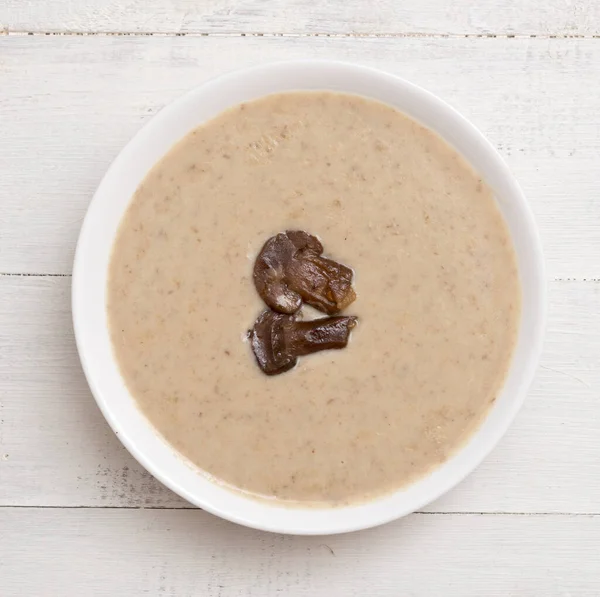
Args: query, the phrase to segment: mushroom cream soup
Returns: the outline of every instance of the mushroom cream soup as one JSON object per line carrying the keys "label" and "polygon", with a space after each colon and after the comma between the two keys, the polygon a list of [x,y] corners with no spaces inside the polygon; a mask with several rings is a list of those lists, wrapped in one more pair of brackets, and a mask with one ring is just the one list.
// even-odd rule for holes
{"label": "mushroom cream soup", "polygon": [[[120,226],[113,249],[108,288],[108,312],[112,341],[121,372],[139,407],[162,436],[190,462],[219,481],[246,492],[302,504],[343,504],[371,499],[405,486],[434,469],[464,444],[482,422],[502,387],[516,340],[520,311],[520,288],[511,239],[491,191],[462,157],[436,134],[389,106],[354,96],[322,92],[301,92],[269,96],[228,110],[185,136],[149,173],[136,192]],[[297,314],[281,315],[272,310],[279,300],[260,296],[253,268],[267,240],[287,231],[305,231],[317,258],[347,274],[344,299],[328,313],[314,310],[307,299]],[[341,311],[326,326],[344,322],[343,336],[311,355],[304,348],[277,369],[260,362],[255,343],[260,318],[308,329],[307,319],[328,317],[339,307]]]}

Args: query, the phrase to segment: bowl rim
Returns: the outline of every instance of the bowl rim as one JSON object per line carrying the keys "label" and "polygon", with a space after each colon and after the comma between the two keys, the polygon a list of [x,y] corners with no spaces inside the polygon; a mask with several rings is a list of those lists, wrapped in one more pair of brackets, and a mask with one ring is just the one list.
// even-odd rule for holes
{"label": "bowl rim", "polygon": [[[112,429],[133,457],[158,480],[189,502],[225,519],[256,529],[289,534],[318,535],[348,532],[378,526],[418,510],[446,493],[474,470],[496,445],[509,427],[521,406],[534,376],[541,352],[546,318],[546,284],[541,242],[532,212],[521,189],[496,149],[478,129],[447,103],[432,93],[397,76],[376,69],[347,62],[324,60],[296,60],[274,62],[237,70],[214,78],[192,89],[165,107],[139,130],[112,162],[89,205],[77,243],[72,274],[72,314],[76,344],[85,375],[98,406]],[[118,193],[126,168],[167,127],[192,130],[179,116],[200,102],[215,102],[214,115],[239,101],[219,101],[219,94],[249,94],[251,99],[264,96],[265,79],[274,89],[280,87],[278,79],[284,82],[280,92],[306,89],[354,93],[393,105],[410,100],[412,109],[398,108],[435,131],[458,150],[474,166],[481,155],[498,181],[492,185],[505,218],[509,215],[517,223],[509,226],[519,265],[522,289],[527,288],[528,310],[522,313],[518,339],[509,372],[500,393],[503,406],[496,423],[488,425],[501,400],[496,402],[479,428],[457,452],[435,470],[409,486],[366,503],[334,508],[292,508],[272,502],[260,501],[228,488],[193,470],[138,411],[148,429],[144,430],[130,407],[137,409],[133,396],[115,378],[116,358],[107,356],[101,322],[90,323],[93,318],[103,317],[98,309],[105,305],[105,296],[94,297],[90,288],[106,278],[106,269],[98,265],[106,262],[106,238],[110,237],[109,254],[115,236],[105,234],[105,230],[113,229],[116,209],[109,210],[111,194]],[[177,460],[194,475],[204,479],[191,489],[192,482],[177,464]],[[419,110],[436,115],[439,121],[438,127],[419,117]],[[518,376],[507,397],[508,379],[518,365]],[[369,87],[377,90],[358,94],[350,89]],[[167,152],[173,144],[165,142],[159,157]],[[123,405],[117,401],[128,396],[131,405]],[[460,143],[470,148],[468,157]],[[93,345],[98,342],[103,345],[102,352]],[[108,211],[115,212],[111,219],[104,214]],[[301,80],[310,81],[310,85],[296,83]],[[393,98],[395,103],[385,101],[384,97]],[[211,117],[198,119],[198,125]],[[147,433],[155,435],[156,444]],[[522,247],[518,250],[516,237]]]}

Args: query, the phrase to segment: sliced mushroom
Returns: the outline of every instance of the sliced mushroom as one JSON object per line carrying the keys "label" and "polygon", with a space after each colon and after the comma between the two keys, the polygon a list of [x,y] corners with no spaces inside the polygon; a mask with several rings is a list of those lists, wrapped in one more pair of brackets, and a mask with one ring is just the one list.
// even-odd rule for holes
{"label": "sliced mushroom", "polygon": [[297,321],[295,315],[284,315],[267,309],[259,316],[250,332],[250,338],[251,346],[261,370],[268,375],[275,375],[287,371],[296,365],[298,357],[327,349],[340,349],[347,346],[351,330],[356,326],[357,318],[350,316],[342,316],[323,318],[310,321]]}
{"label": "sliced mushroom", "polygon": [[256,260],[254,267],[254,280],[257,291],[266,304],[274,310],[286,314],[294,314],[301,306],[303,301],[319,310],[329,314],[336,314],[355,300],[356,296],[352,287],[353,271],[349,267],[322,256],[323,246],[317,238],[303,231],[287,231],[271,238],[265,243]]}

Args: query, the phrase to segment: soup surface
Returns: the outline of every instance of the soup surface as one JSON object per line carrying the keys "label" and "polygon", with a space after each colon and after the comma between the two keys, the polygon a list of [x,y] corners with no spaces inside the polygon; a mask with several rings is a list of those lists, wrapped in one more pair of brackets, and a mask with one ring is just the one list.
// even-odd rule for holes
{"label": "soup surface", "polygon": [[[353,96],[322,92],[299,92],[271,96],[232,108],[187,135],[154,167],[138,189],[120,226],[113,250],[108,289],[108,313],[114,350],[124,379],[144,414],[169,443],[201,470],[241,490],[293,502],[342,504],[370,499],[408,484],[443,462],[475,431],[498,394],[511,361],[520,311],[520,291],[516,262],[508,232],[491,191],[463,159],[437,135],[389,106]],[[302,357],[293,371],[268,378],[259,369],[245,336],[264,306],[252,282],[252,266],[267,238],[290,228],[319,236],[329,257],[354,268],[357,299],[343,312],[359,318],[347,348]]]}

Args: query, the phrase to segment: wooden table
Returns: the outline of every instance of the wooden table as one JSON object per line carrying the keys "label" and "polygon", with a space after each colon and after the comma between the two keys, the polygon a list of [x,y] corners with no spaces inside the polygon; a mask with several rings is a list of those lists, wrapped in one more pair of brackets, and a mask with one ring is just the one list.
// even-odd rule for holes
{"label": "wooden table", "polygon": [[[600,593],[600,38],[600,4],[591,0],[327,0],[77,0],[0,0],[0,239],[0,596],[5,597],[167,596],[446,597],[598,597]],[[481,128],[498,147],[523,186],[537,218],[545,245],[550,302],[547,341],[535,384],[513,428],[485,463],[455,490],[423,511],[376,530],[325,538],[282,537],[244,529],[192,508],[157,482],[128,455],[99,413],[80,370],[71,328],[69,294],[74,245],[89,199],[111,160],[134,133],[166,103],[217,74],[264,61],[309,57],[350,60],[399,74],[443,96]]]}

